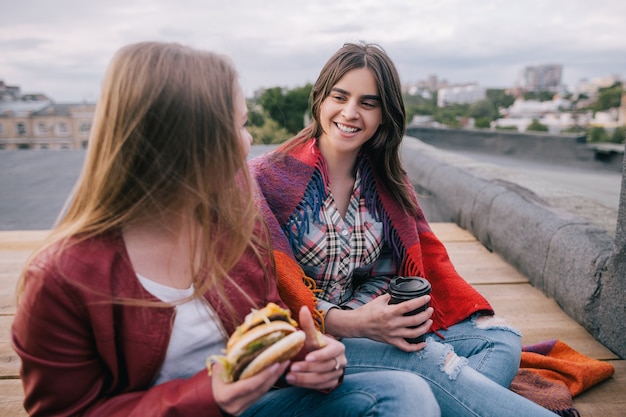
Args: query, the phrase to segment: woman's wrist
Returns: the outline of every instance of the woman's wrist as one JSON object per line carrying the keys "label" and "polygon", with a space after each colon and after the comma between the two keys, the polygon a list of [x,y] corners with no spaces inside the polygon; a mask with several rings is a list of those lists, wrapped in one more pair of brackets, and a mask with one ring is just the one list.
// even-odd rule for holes
{"label": "woman's wrist", "polygon": [[359,315],[356,314],[356,310],[348,309],[346,310],[338,308],[333,308],[327,312],[325,319],[325,328],[326,332],[337,338],[354,337],[360,337],[359,330],[360,326]]}

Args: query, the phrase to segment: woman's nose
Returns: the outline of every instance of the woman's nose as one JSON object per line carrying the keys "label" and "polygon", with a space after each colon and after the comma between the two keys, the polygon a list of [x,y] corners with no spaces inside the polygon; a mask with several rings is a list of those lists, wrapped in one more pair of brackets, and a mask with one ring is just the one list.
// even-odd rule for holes
{"label": "woman's nose", "polygon": [[349,102],[348,102],[343,106],[341,114],[344,118],[349,119],[353,119],[358,117],[358,109],[355,103]]}

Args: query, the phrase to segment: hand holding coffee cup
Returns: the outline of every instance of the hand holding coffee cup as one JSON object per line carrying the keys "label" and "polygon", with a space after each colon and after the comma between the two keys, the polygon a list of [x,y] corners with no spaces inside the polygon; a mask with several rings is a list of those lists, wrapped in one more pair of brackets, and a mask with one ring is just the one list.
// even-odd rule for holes
{"label": "hand holding coffee cup", "polygon": [[[391,296],[389,304],[398,304],[402,302],[430,294],[431,290],[431,285],[426,279],[419,277],[405,277],[397,276],[391,280],[388,292]],[[429,304],[427,303],[419,308],[404,314],[405,316],[414,315],[426,310]],[[425,335],[414,338],[406,338],[407,342],[415,344],[425,341]]]}

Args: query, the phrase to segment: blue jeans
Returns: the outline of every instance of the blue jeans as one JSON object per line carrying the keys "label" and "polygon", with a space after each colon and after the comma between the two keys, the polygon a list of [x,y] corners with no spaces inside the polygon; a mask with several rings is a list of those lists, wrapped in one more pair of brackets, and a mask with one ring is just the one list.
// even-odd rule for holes
{"label": "blue jeans", "polygon": [[348,363],[346,370],[347,375],[358,374],[362,372],[400,370],[419,375],[428,382],[439,404],[443,417],[461,417],[466,416],[479,417],[498,417],[505,416],[528,417],[555,417],[554,413],[519,395],[497,383],[468,365],[468,359],[455,354],[451,345],[438,342],[429,336],[426,348],[419,352],[405,352],[391,345],[363,338],[346,338],[341,341],[345,344]]}
{"label": "blue jeans", "polygon": [[441,415],[438,405],[427,383],[417,376],[401,372],[385,371],[383,372],[365,372],[346,376],[342,384],[329,393],[325,394],[317,391],[295,387],[284,388],[270,391],[243,413],[242,417],[314,417],[385,417],[406,416],[437,417]]}
{"label": "blue jeans", "polygon": [[493,318],[494,322],[488,321],[491,317],[484,317],[487,321],[477,321],[477,316],[468,319],[439,332],[444,339],[433,333],[427,334],[436,341],[451,345],[457,355],[468,359],[468,365],[504,387],[509,387],[519,368],[522,348],[521,335],[517,330],[501,322],[499,318]]}

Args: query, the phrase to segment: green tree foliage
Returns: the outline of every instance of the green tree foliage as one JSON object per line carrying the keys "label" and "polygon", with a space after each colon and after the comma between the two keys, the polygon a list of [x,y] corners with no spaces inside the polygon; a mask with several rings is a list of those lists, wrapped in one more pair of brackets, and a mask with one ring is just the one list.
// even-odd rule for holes
{"label": "green tree foliage", "polygon": [[621,102],[621,98],[623,91],[623,87],[621,82],[616,82],[610,87],[603,88],[599,89],[598,96],[593,106],[593,110],[598,111],[602,111],[610,109],[610,108],[619,107]]}
{"label": "green tree foliage", "polygon": [[525,100],[551,101],[553,98],[555,93],[550,91],[528,91],[523,96]]}
{"label": "green tree foliage", "polygon": [[533,119],[532,123],[527,127],[527,131],[531,131],[546,132],[549,130],[547,126],[541,123],[536,119]]}
{"label": "green tree foliage", "polygon": [[248,124],[247,129],[253,139],[253,144],[276,144],[284,142],[287,139],[292,136],[284,127],[279,126],[277,122],[270,117],[264,109],[253,100],[247,100],[248,114]]}
{"label": "green tree foliage", "polygon": [[454,104],[444,107],[437,107],[433,115],[433,119],[443,125],[447,126],[451,128],[457,128],[461,127],[460,119],[468,116],[470,105],[466,104]]}
{"label": "green tree foliage", "polygon": [[577,134],[586,133],[586,132],[585,128],[577,125],[576,125],[563,130],[561,131],[564,133],[572,133]]}
{"label": "green tree foliage", "polygon": [[311,83],[307,85],[289,90],[280,87],[276,87],[264,90],[258,101],[269,117],[275,121],[279,127],[283,127],[293,136],[304,127],[304,121],[305,115],[309,109],[309,97],[312,87]]}
{"label": "green tree foliage", "polygon": [[278,144],[283,142],[292,136],[284,127],[279,126],[276,121],[269,117],[265,117],[263,120],[263,124],[259,125],[254,125],[250,124],[247,129],[253,138],[253,144]]}
{"label": "green tree foliage", "polygon": [[481,119],[494,120],[498,117],[498,112],[492,100],[487,98],[475,102],[470,105],[469,110],[469,116],[477,119]]}
{"label": "green tree foliage", "polygon": [[608,142],[608,135],[606,131],[603,127],[595,126],[589,130],[588,135],[588,141],[591,142]]}
{"label": "green tree foliage", "polygon": [[407,121],[410,122],[415,115],[434,115],[437,110],[436,95],[427,98],[420,95],[413,95],[405,94],[404,99],[407,117]]}
{"label": "green tree foliage", "polygon": [[475,121],[474,126],[477,128],[490,128],[491,124],[491,119],[487,118],[476,118]]}
{"label": "green tree foliage", "polygon": [[251,127],[257,126],[257,127],[265,125],[266,116],[263,111],[263,109],[259,106],[255,105],[255,103],[250,100],[247,100],[248,114],[248,126]]}
{"label": "green tree foliage", "polygon": [[626,129],[623,127],[619,127],[615,128],[611,136],[611,141],[612,143],[623,144],[625,143],[626,135]]}
{"label": "green tree foliage", "polygon": [[486,97],[492,102],[496,109],[501,108],[507,108],[511,106],[515,101],[515,97],[512,95],[506,93],[504,89],[486,89]]}

